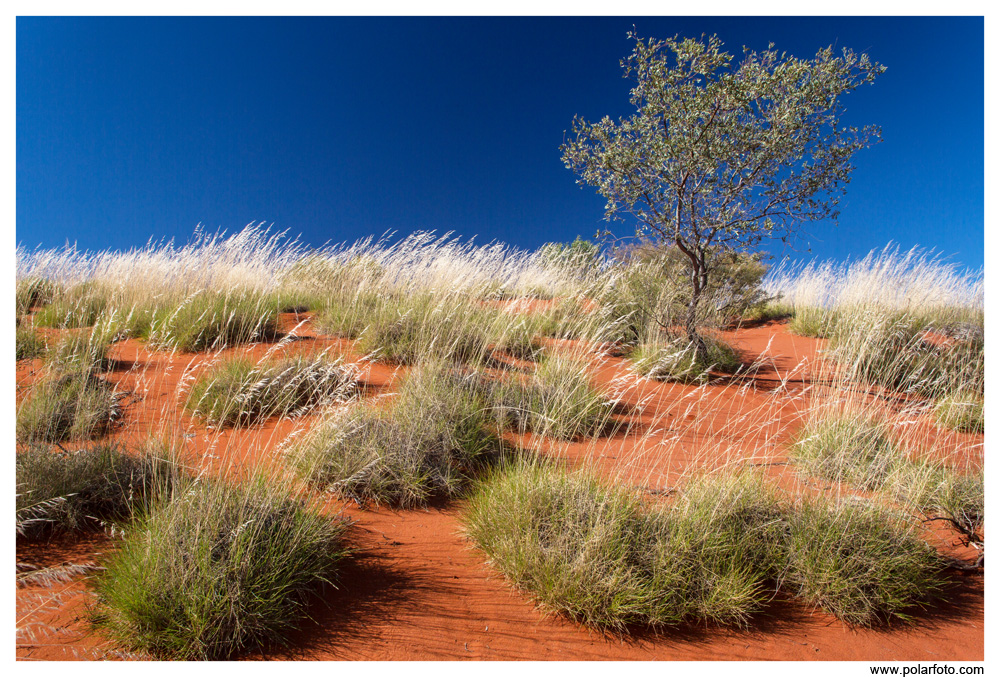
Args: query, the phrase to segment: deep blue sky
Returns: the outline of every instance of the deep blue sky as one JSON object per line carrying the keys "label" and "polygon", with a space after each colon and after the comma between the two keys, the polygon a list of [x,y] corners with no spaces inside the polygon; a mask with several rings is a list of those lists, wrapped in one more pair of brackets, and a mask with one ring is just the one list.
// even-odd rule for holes
{"label": "deep blue sky", "polygon": [[17,242],[29,248],[62,246],[67,240],[85,249],[124,249],[165,237],[186,243],[197,225],[232,231],[262,220],[315,245],[427,228],[533,248],[547,241],[587,237],[603,226],[603,200],[590,188],[580,189],[557,149],[575,113],[590,119],[628,115],[630,82],[622,78],[618,61],[631,51],[625,34],[634,24],[642,36],[718,34],[731,53],[768,44],[805,58],[831,43],[866,52],[889,68],[876,84],[848,95],[846,123],[882,125],[884,143],[859,153],[839,223],[814,223],[798,248],[825,259],[858,256],[889,241],[938,249],[962,266],[982,267],[984,215],[984,26],[982,18],[669,18],[17,18]]}

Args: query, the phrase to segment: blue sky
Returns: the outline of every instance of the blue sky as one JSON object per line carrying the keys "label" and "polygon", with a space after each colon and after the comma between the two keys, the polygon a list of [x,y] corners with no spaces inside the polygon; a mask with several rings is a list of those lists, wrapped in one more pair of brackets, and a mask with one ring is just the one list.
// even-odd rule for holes
{"label": "blue sky", "polygon": [[814,222],[791,255],[843,259],[889,243],[934,248],[961,266],[982,267],[984,247],[984,26],[982,18],[583,17],[519,18],[18,18],[17,22],[17,242],[29,248],[75,242],[83,249],[124,249],[164,238],[186,243],[199,223],[209,230],[236,230],[261,220],[313,244],[349,241],[390,231],[434,230],[529,248],[602,230],[604,201],[563,166],[558,148],[576,113],[591,119],[629,115],[628,83],[618,63],[631,49],[625,33],[633,26],[645,37],[717,33],[733,53],[775,45],[803,58],[830,44],[865,51],[889,68],[876,84],[848,95],[845,123],[882,125],[884,142],[858,154],[839,223]]}

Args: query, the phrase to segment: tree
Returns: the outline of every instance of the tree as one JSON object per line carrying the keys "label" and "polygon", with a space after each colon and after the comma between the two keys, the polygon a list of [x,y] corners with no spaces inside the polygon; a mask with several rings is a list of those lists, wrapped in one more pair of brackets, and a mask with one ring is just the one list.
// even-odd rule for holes
{"label": "tree", "polygon": [[836,207],[850,179],[852,154],[881,140],[879,127],[841,127],[842,95],[871,82],[886,68],[846,48],[838,58],[831,47],[820,50],[814,59],[802,60],[774,51],[773,44],[761,54],[746,49],[737,68],[716,36],[691,39],[643,40],[629,33],[635,44],[632,54],[621,62],[625,76],[635,80],[630,99],[637,112],[616,122],[607,116],[595,124],[575,116],[572,138],[561,145],[563,163],[606,199],[605,218],[610,221],[630,215],[637,221],[637,235],[647,235],[664,245],[677,247],[689,265],[691,288],[684,329],[700,356],[708,352],[697,330],[697,309],[713,270],[726,255],[755,249],[766,239],[790,240],[805,222],[838,217]]}

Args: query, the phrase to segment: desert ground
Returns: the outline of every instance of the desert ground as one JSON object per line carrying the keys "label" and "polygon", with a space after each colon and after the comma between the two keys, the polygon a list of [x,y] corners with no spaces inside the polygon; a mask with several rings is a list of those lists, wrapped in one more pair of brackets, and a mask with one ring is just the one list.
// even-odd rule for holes
{"label": "desert ground", "polygon": [[[537,333],[527,354],[486,344],[489,358],[466,361],[496,382],[530,379],[543,359],[573,358],[608,407],[601,427],[575,434],[549,435],[545,426],[509,425],[496,433],[502,444],[569,474],[581,470],[627,492],[648,510],[672,509],[693,477],[754,472],[789,505],[812,498],[886,506],[907,514],[912,536],[933,550],[940,587],[932,596],[917,596],[865,622],[851,622],[789,584],[775,584],[740,622],[728,623],[695,614],[679,623],[644,623],[627,616],[622,623],[601,624],[537,594],[530,581],[516,580],[470,536],[468,505],[489,471],[470,472],[459,487],[410,501],[372,499],[310,480],[290,470],[300,443],[334,411],[362,407],[391,413],[404,383],[424,363],[419,359],[389,359],[371,350],[370,334],[335,330],[318,304],[278,309],[274,334],[189,350],[117,329],[98,365],[91,368],[117,398],[113,423],[95,432],[60,438],[22,431],[22,410],[58,367],[53,348],[72,336],[92,336],[102,321],[80,327],[38,322],[45,303],[30,304],[18,322],[35,330],[49,352],[17,360],[18,451],[42,444],[54,454],[70,455],[99,443],[116,443],[131,451],[150,439],[169,440],[175,462],[190,476],[239,485],[258,473],[288,485],[319,514],[346,524],[340,541],[346,551],[330,584],[317,587],[296,624],[278,642],[251,640],[232,657],[251,660],[482,660],[909,661],[984,660],[983,528],[981,515],[970,538],[944,519],[941,506],[910,503],[878,484],[810,472],[795,456],[802,430],[826,406],[881,413],[906,456],[964,476],[983,467],[982,428],[951,428],[935,418],[934,396],[918,389],[875,387],[847,377],[833,362],[830,340],[792,332],[801,301],[784,317],[737,318],[704,331],[735,349],[742,367],[727,373],[710,367],[695,378],[647,378],[620,341],[586,330]],[[94,518],[85,528],[63,529],[32,513],[33,522],[17,538],[17,658],[24,660],[110,660],[172,657],[91,622],[103,603],[97,585],[110,559],[145,528],[136,521]],[[234,425],[214,420],[191,401],[196,382],[235,358],[261,365],[296,356],[328,359],[349,376],[350,394],[293,411],[289,408]],[[459,306],[485,309],[509,326],[557,309],[568,294],[553,284],[550,293],[462,296]],[[590,318],[601,303],[593,287],[579,284],[577,312]],[[948,332],[922,331],[919,345],[944,350],[955,340]],[[475,251],[466,249],[464,264],[475,267]]]}

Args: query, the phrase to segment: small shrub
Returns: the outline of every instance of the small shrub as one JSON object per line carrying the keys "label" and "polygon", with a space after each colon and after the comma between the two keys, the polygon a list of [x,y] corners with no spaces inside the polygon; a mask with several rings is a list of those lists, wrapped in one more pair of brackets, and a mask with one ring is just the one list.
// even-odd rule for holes
{"label": "small shrub", "polygon": [[934,416],[939,425],[959,431],[980,433],[984,432],[984,402],[982,397],[977,394],[968,392],[960,392],[940,398],[936,403],[934,409]]}
{"label": "small shrub", "polygon": [[16,327],[15,341],[16,345],[16,360],[31,359],[44,355],[47,347],[44,339],[33,327],[25,325]]}
{"label": "small shrub", "polygon": [[893,619],[909,620],[908,611],[926,604],[942,587],[942,561],[935,551],[915,534],[914,528],[902,515],[872,504],[844,501],[836,503],[815,500],[802,503],[790,519],[789,569],[785,579],[801,597],[852,624],[866,626]]}
{"label": "small shrub", "polygon": [[79,371],[66,374],[55,374],[40,381],[19,407],[17,413],[16,435],[19,442],[58,442],[69,439],[89,439],[105,432],[120,418],[121,410],[115,389],[112,384],[88,371]]}
{"label": "small shrub", "polygon": [[708,348],[708,357],[700,360],[694,347],[682,339],[674,339],[664,344],[643,344],[635,348],[630,354],[637,372],[652,380],[686,383],[708,383],[712,369],[724,373],[734,373],[740,369],[742,365],[738,352],[731,346],[720,340],[707,336],[703,338]]}
{"label": "small shrub", "polygon": [[433,497],[453,495],[462,489],[477,468],[500,450],[499,440],[489,431],[487,415],[469,391],[456,384],[440,364],[432,364],[411,372],[391,410],[366,404],[335,412],[313,429],[297,446],[293,453],[300,471],[307,479],[361,504],[382,503],[405,507],[424,504]]}
{"label": "small shrub", "polygon": [[149,340],[154,347],[185,352],[194,352],[219,349],[244,343],[272,340],[280,336],[277,326],[278,314],[277,299],[256,294],[233,295],[203,294],[190,297],[177,308],[158,310],[150,323]]}
{"label": "small shrub", "polygon": [[161,659],[228,659],[254,648],[285,641],[286,634],[307,619],[307,603],[322,586],[334,582],[339,562],[345,554],[341,539],[346,527],[343,522],[323,515],[260,479],[236,486],[201,479],[131,529],[120,549],[111,556],[97,582],[96,623],[109,635],[128,648],[145,651]]}
{"label": "small shrub", "polygon": [[35,539],[54,533],[98,529],[106,522],[122,522],[148,509],[171,489],[177,469],[162,451],[149,448],[131,454],[119,444],[106,443],[71,452],[57,452],[44,445],[31,445],[16,454],[17,496],[16,500],[17,532],[20,537]]}
{"label": "small shrub", "polygon": [[906,459],[892,440],[887,424],[858,412],[836,412],[811,419],[797,435],[793,443],[791,458],[802,472],[831,481],[852,483],[863,489],[878,489],[882,487],[897,465]]}
{"label": "small shrub", "polygon": [[212,426],[242,426],[255,424],[275,415],[297,416],[312,408],[350,397],[354,393],[355,383],[352,372],[340,364],[321,357],[311,358],[300,356],[273,362],[256,363],[244,358],[229,359],[202,374],[194,384],[187,406]]}

